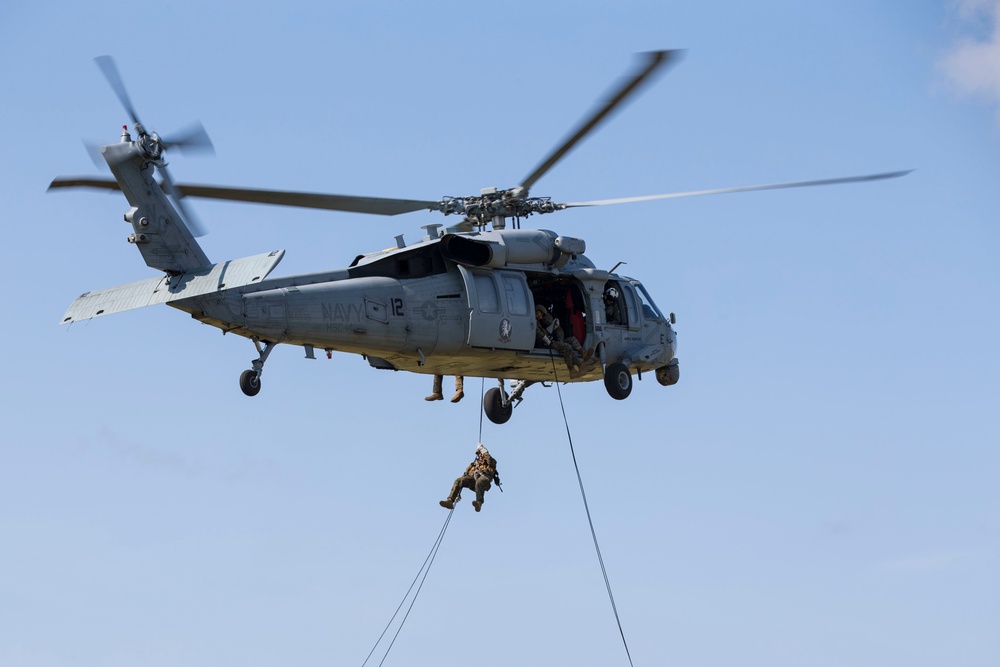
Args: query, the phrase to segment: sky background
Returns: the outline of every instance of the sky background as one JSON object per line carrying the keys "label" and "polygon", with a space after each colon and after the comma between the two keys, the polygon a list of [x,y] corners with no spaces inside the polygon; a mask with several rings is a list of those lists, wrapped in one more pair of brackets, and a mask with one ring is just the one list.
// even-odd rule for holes
{"label": "sky background", "polygon": [[[626,640],[635,666],[997,666],[1000,662],[1000,425],[998,213],[1000,209],[1000,3],[909,0],[633,2],[247,2],[226,10],[209,3],[57,2],[0,6],[0,180],[5,240],[0,449],[0,667],[361,665],[410,584],[448,515],[437,504],[470,460],[480,433],[480,379],[468,378],[462,403],[425,403],[431,377],[373,370],[357,355],[305,360],[301,348],[278,347],[267,362],[260,396],[247,398],[237,380],[255,354],[253,346],[160,305],[61,328],[61,314],[79,293],[156,275],[126,241],[123,196],[89,191],[45,192],[56,175],[98,175],[81,142],[116,142],[126,116],[92,59],[112,54],[144,123],[164,134],[200,119],[215,142],[215,158],[172,157],[177,181],[423,199],[516,185],[633,64],[633,52],[683,47],[685,58],[537,183],[532,194],[574,201],[915,169],[903,179],[855,185],[726,195],[567,211],[527,223],[586,239],[591,260],[642,280],[662,310],[677,313],[681,381],[665,389],[647,374],[626,401],[613,401],[600,383],[563,386],[561,395]],[[385,665],[628,664],[585,517],[555,388],[532,387],[507,425],[482,424],[482,439],[499,461],[505,492],[491,491],[481,514],[459,503],[432,570]],[[213,262],[285,248],[278,275],[345,267],[357,254],[420,238],[424,224],[444,221],[426,212],[391,218],[192,200],[209,233],[200,242]]]}

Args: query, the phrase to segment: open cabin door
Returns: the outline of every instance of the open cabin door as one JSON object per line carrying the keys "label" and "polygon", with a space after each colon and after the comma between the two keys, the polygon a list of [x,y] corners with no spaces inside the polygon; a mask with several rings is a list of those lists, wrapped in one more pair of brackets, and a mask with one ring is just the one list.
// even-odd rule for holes
{"label": "open cabin door", "polygon": [[533,349],[535,337],[535,325],[532,302],[524,274],[519,272],[495,270],[475,270],[459,265],[459,269],[465,284],[470,314],[467,343],[473,347],[527,351]]}

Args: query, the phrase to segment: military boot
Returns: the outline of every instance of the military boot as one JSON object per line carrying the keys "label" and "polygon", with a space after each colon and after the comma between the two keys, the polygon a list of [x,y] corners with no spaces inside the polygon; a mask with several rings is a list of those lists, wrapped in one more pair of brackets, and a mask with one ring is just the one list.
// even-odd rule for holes
{"label": "military boot", "polygon": [[455,376],[455,388],[456,392],[451,400],[452,403],[456,403],[460,401],[464,396],[464,380],[463,376]]}
{"label": "military boot", "polygon": [[445,508],[450,510],[454,509],[454,501],[450,498],[438,502],[440,505]]}
{"label": "military boot", "polygon": [[478,500],[474,500],[472,504],[476,512],[480,512],[483,502]]}
{"label": "military boot", "polygon": [[443,400],[442,387],[442,383],[443,377],[440,375],[434,374],[432,393],[429,396],[425,397],[425,401],[432,401]]}

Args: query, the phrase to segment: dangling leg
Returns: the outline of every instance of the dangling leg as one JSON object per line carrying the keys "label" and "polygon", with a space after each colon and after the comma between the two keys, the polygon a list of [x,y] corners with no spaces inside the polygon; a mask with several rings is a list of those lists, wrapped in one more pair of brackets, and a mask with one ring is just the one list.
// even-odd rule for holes
{"label": "dangling leg", "polygon": [[463,475],[456,479],[448,496],[445,500],[440,501],[439,504],[447,509],[454,509],[454,503],[459,501],[461,497],[461,488],[475,489],[473,477]]}
{"label": "dangling leg", "polygon": [[464,396],[464,392],[463,388],[464,380],[463,376],[455,376],[455,388],[456,392],[454,396],[452,397],[451,402],[456,403],[460,401]]}
{"label": "dangling leg", "polygon": [[485,499],[485,492],[491,488],[491,481],[486,475],[480,475],[475,482],[476,500],[472,503],[476,513],[480,511]]}
{"label": "dangling leg", "polygon": [[441,506],[447,509],[454,509],[454,504],[460,497],[460,493],[461,483],[463,478],[459,477],[455,481],[446,499],[439,502]]}
{"label": "dangling leg", "polygon": [[574,372],[574,363],[572,349],[569,345],[561,341],[553,341],[549,347],[561,355],[569,371]]}
{"label": "dangling leg", "polygon": [[427,401],[432,401],[443,400],[442,387],[443,375],[434,374],[432,393],[424,399]]}
{"label": "dangling leg", "polygon": [[579,341],[575,336],[570,336],[566,338],[566,342],[571,346],[575,354],[582,358],[583,354],[583,350],[582,346]]}
{"label": "dangling leg", "polygon": [[592,347],[584,352],[582,345],[576,337],[570,336],[565,341],[570,344],[573,350],[575,364],[580,366],[582,372],[588,372],[596,367],[596,361],[592,361],[594,350]]}

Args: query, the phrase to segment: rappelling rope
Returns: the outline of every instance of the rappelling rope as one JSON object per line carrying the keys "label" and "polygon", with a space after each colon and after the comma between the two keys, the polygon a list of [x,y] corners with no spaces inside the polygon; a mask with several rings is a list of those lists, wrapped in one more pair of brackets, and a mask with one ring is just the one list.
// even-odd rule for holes
{"label": "rappelling rope", "polygon": [[386,659],[408,616],[423,585],[453,515],[454,508],[449,513],[431,550],[393,615],[363,663],[362,667],[367,663],[396,618],[417,582],[419,579],[420,582],[400,623],[379,664],[380,667]]}
{"label": "rappelling rope", "polygon": [[481,386],[480,409],[479,414],[480,418],[479,427],[479,435],[478,442],[482,443],[483,416],[485,412],[485,408],[483,404],[485,393],[485,376],[481,380]]}
{"label": "rappelling rope", "polygon": [[630,666],[634,667],[624,634],[611,587],[599,545],[588,504],[580,471],[575,453],[571,434],[559,384],[558,373],[556,369],[555,358],[550,351],[556,386],[573,462],[577,477],[593,540],[611,604]]}
{"label": "rappelling rope", "polygon": [[[418,580],[420,581],[400,624],[379,664],[380,667],[384,663],[410,612],[421,589],[442,541],[454,512],[453,508],[449,513],[432,548],[414,579],[394,613],[361,666],[366,665],[398,615]],[[480,410],[479,442],[482,442],[483,414],[484,410]],[[485,378],[481,378],[481,401],[485,391]]]}

